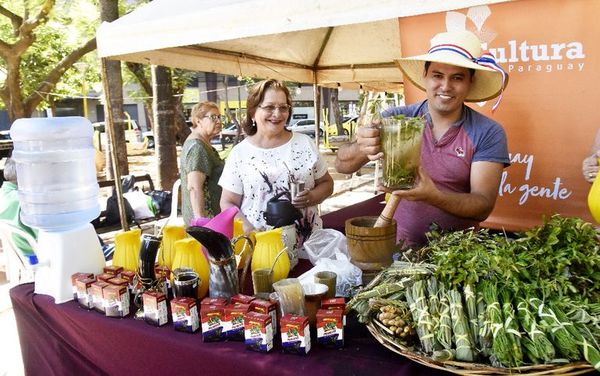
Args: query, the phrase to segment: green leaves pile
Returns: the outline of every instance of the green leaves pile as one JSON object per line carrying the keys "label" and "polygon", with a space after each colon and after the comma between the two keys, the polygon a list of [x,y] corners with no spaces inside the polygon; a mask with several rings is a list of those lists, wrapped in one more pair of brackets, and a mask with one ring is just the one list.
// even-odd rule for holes
{"label": "green leaves pile", "polygon": [[[421,346],[415,349],[439,361],[454,359],[462,361],[488,363],[494,366],[511,368],[544,363],[564,363],[584,359],[600,371],[600,246],[594,226],[579,219],[554,215],[541,225],[510,239],[504,234],[494,234],[486,230],[453,232],[445,234],[433,232],[428,234],[429,244],[418,252],[426,257],[421,264],[396,263],[379,275],[386,284],[398,283],[399,279],[390,279],[394,275],[403,275],[393,295],[379,295],[379,299],[398,299],[409,304]],[[353,298],[349,306],[357,310],[364,321],[369,318],[368,292],[379,288],[377,283],[368,286]],[[411,274],[413,268],[421,272]],[[444,352],[443,360],[438,356]]]}

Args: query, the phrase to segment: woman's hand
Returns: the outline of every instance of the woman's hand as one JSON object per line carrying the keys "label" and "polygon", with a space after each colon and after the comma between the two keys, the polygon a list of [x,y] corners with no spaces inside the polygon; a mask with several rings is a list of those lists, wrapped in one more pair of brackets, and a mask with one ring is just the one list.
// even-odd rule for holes
{"label": "woman's hand", "polygon": [[[315,204],[315,200],[311,200],[311,192],[309,189],[305,189],[297,194],[292,200],[292,204],[297,208],[300,209],[306,208]],[[313,204],[310,203],[313,202]]]}

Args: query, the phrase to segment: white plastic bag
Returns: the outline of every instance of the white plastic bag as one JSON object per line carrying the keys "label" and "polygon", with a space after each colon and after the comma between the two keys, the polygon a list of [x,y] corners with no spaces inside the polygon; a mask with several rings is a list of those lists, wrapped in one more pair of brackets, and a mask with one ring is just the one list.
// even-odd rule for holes
{"label": "white plastic bag", "polygon": [[335,258],[335,253],[338,252],[348,256],[347,241],[344,234],[334,229],[316,229],[311,235],[309,239],[304,242],[303,247],[309,260],[310,260],[313,265],[316,265],[317,261],[322,258],[333,259]]}
{"label": "white plastic bag", "polygon": [[320,271],[332,271],[336,273],[336,296],[343,297],[348,297],[352,295],[354,289],[358,286],[362,285],[362,270],[351,263],[347,255],[337,251],[333,256],[335,258],[323,258],[319,259],[314,267],[299,277],[301,283],[314,282],[314,274]]}

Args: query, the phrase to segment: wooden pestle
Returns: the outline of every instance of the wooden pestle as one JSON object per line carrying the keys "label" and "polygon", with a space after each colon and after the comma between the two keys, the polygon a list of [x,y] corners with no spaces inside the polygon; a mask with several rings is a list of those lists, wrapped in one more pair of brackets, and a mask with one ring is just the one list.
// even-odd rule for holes
{"label": "wooden pestle", "polygon": [[393,217],[395,211],[400,201],[400,197],[391,193],[385,206],[380,215],[376,221],[373,227],[383,227],[391,224]]}

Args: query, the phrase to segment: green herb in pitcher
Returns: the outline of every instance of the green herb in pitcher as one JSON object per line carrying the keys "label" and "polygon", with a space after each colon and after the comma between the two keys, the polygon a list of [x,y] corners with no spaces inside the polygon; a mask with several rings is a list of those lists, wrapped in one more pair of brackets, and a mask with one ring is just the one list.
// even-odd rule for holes
{"label": "green herb in pitcher", "polygon": [[424,119],[420,117],[407,117],[403,115],[398,115],[382,119],[381,136],[381,144],[384,155],[383,162],[383,185],[390,189],[409,189],[413,187],[415,179],[420,162],[420,155],[422,136],[425,123]]}

